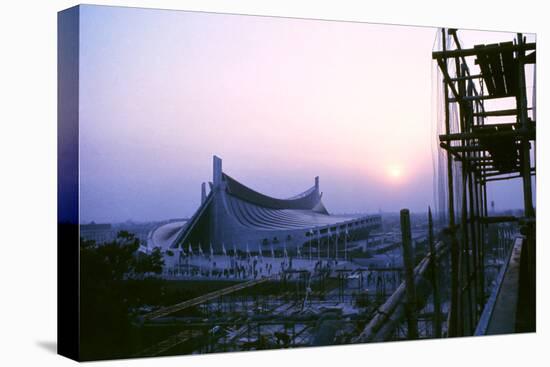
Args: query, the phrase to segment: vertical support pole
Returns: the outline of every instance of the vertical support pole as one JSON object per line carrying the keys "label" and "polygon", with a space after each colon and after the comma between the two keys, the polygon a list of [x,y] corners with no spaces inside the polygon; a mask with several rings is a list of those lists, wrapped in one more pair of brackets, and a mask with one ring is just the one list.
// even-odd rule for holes
{"label": "vertical support pole", "polygon": [[431,210],[429,206],[428,215],[428,239],[430,251],[431,265],[431,280],[433,292],[433,304],[434,308],[433,327],[433,333],[434,337],[439,338],[441,337],[441,310],[439,289],[438,274],[438,262],[436,253],[435,249],[433,227],[433,222]]}
{"label": "vertical support pole", "polygon": [[318,229],[317,232],[317,249],[318,261],[320,261],[321,257],[320,253],[321,249],[320,234],[320,229]]}
{"label": "vertical support pole", "polygon": [[481,222],[480,197],[480,186],[477,175],[478,174],[474,173],[474,185],[475,207],[475,218],[477,241],[476,253],[477,261],[477,271],[478,281],[477,285],[478,289],[478,302],[480,306],[485,305],[485,294],[483,286],[484,272],[484,265],[481,260],[482,248],[484,246],[484,242]]}
{"label": "vertical support pole", "polygon": [[311,229],[309,232],[310,237],[309,238],[309,261],[313,260],[312,259],[312,242],[313,232]]}
{"label": "vertical support pole", "polygon": [[[465,282],[467,298],[467,308],[462,308],[461,316],[459,321],[460,329],[464,330],[464,309],[467,313],[468,321],[468,335],[473,331],[472,308],[472,296],[470,278],[471,280],[470,267],[470,258],[469,243],[470,239],[467,226],[468,212],[467,204],[468,198],[467,186],[468,176],[468,167],[466,162],[462,162],[461,166],[462,178],[461,226],[462,238],[461,237],[462,246],[460,254],[460,260],[461,266],[459,272],[459,279]],[[464,102],[459,104],[460,118],[460,132],[467,132],[467,127],[466,118],[468,112]],[[459,58],[455,58],[456,76],[462,78],[464,69],[459,60]],[[464,79],[458,82],[458,93],[462,96],[466,96],[466,87]],[[467,146],[468,142],[463,138],[460,145]],[[465,280],[462,269],[463,264],[466,275]],[[468,155],[465,151],[464,156]]]}
{"label": "vertical support pole", "polygon": [[[447,151],[447,166],[448,200],[449,217],[451,264],[451,303],[449,311],[448,324],[448,332],[449,336],[457,336],[457,321],[458,315],[460,294],[458,273],[459,269],[459,251],[458,244],[455,233],[455,220],[454,197],[453,172],[453,164],[451,154]],[[445,120],[445,128],[446,134],[451,134],[450,130],[449,95],[449,85],[444,81]],[[446,42],[447,32],[442,27],[442,47],[443,51],[447,51],[447,46]],[[443,66],[447,69],[447,59],[443,58]]]}
{"label": "vertical support pole", "polygon": [[331,234],[330,227],[328,227],[327,230],[327,252],[326,256],[327,262],[330,258],[330,240]]}
{"label": "vertical support pole", "polygon": [[406,311],[407,309],[407,319],[408,339],[413,340],[418,339],[417,311],[416,310],[416,294],[414,278],[414,256],[412,251],[411,238],[410,213],[408,209],[402,209],[400,213],[400,220],[402,236],[403,258],[405,270],[405,277],[407,300]]}
{"label": "vertical support pole", "polygon": [[[534,210],[532,200],[531,171],[530,173],[530,143],[528,137],[524,136],[522,139],[521,158],[521,164],[523,184],[524,203],[525,217],[534,217]],[[524,129],[527,129],[528,125],[527,100],[526,94],[524,62],[524,57],[525,51],[520,48],[517,54],[518,80],[518,88],[519,88],[516,101],[518,114],[518,120]],[[518,32],[518,46],[523,46],[523,35]]]}
{"label": "vertical support pole", "polygon": [[347,261],[347,244],[348,230],[348,226],[346,222],[346,224],[344,236],[344,261]]}
{"label": "vertical support pole", "polygon": [[335,260],[339,259],[338,258],[338,248],[339,234],[339,230],[337,226],[336,230],[335,239]]}
{"label": "vertical support pole", "polygon": [[[462,316],[462,320],[460,320],[461,330],[465,330],[465,321],[464,317],[467,316],[468,326],[467,331],[468,335],[472,335],[475,328],[473,321],[472,298],[470,263],[470,248],[469,244],[470,240],[468,229],[467,184],[468,175],[463,165],[462,190],[462,211],[461,216],[462,238],[463,247],[461,253],[461,258],[464,265],[465,280],[463,274],[461,278],[464,282],[467,299],[467,308],[463,309]],[[467,315],[463,313],[467,311]]]}
{"label": "vertical support pole", "polygon": [[[482,226],[483,234],[483,242],[481,248],[481,255],[480,262],[485,270],[485,258],[486,242],[486,238],[488,234],[488,224],[484,223]],[[482,204],[482,215],[485,219],[488,215],[487,202],[487,185],[485,181],[484,181],[481,188],[482,196],[483,197]],[[483,291],[485,294],[485,278],[482,278],[482,285]]]}
{"label": "vertical support pole", "polygon": [[[449,214],[449,224],[452,229],[455,225],[454,194],[452,163],[452,155],[447,151],[447,162],[448,184],[448,192]],[[446,82],[444,82],[444,89],[445,111],[445,128],[446,134],[451,134],[450,128],[449,97],[449,88]],[[443,51],[446,51],[446,33],[444,28],[442,28],[442,39]],[[447,60],[446,57],[443,61],[444,67],[447,68]]]}
{"label": "vertical support pole", "polygon": [[[468,256],[472,261],[472,274],[467,276],[469,276],[468,281],[473,290],[474,296],[473,305],[474,311],[473,318],[477,324],[478,317],[482,307],[480,303],[478,283],[478,258],[477,253],[478,243],[477,230],[475,216],[476,199],[474,189],[475,179],[473,166],[469,164],[468,167],[468,175],[467,179],[468,183],[469,207],[469,217],[471,252]],[[474,120],[473,116],[474,110],[474,104],[470,102],[467,105],[467,109],[465,119],[466,132],[471,132],[474,124]],[[468,96],[473,96],[473,84],[470,80],[467,85],[466,92]],[[462,65],[463,71],[462,70],[463,75],[468,74],[467,64],[463,63]],[[474,157],[477,153],[468,153],[468,157]],[[474,140],[470,139],[467,144],[474,145]],[[476,326],[472,325],[472,332],[475,327]]]}
{"label": "vertical support pole", "polygon": [[[477,302],[480,313],[485,303],[485,296],[484,283],[485,271],[483,261],[484,234],[483,227],[481,223],[482,210],[481,197],[481,178],[478,171],[473,171],[472,174],[471,181],[473,184],[473,192],[474,210],[472,214],[473,218],[472,223],[475,223],[475,246],[474,255],[475,263],[474,267],[476,276]],[[484,118],[478,115],[476,119],[471,119],[471,126],[479,126],[484,124]],[[475,112],[478,113],[484,110],[483,105],[483,100],[482,100],[475,104]],[[485,156],[485,152],[477,152],[473,154],[476,157],[481,157]]]}
{"label": "vertical support pole", "polygon": [[[535,330],[536,301],[535,297],[536,289],[536,258],[535,235],[535,227],[534,223],[535,215],[532,198],[531,172],[530,149],[530,142],[527,137],[523,137],[521,144],[521,167],[523,184],[524,204],[524,208],[525,216],[528,220],[526,225],[522,232],[526,233],[526,242],[527,274],[529,291],[528,292],[528,303],[533,313],[530,329]],[[525,50],[520,48],[517,53],[518,83],[519,88],[516,101],[518,113],[518,120],[525,130],[528,126],[528,112],[525,76]],[[518,32],[518,46],[523,46],[524,42],[523,35]]]}

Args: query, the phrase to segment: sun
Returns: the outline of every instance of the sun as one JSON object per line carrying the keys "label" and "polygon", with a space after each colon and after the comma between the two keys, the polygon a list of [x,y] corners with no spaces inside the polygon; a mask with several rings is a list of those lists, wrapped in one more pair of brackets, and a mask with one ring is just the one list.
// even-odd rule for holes
{"label": "sun", "polygon": [[403,174],[403,172],[401,166],[397,165],[391,165],[387,167],[387,174],[392,181],[399,181],[401,178]]}

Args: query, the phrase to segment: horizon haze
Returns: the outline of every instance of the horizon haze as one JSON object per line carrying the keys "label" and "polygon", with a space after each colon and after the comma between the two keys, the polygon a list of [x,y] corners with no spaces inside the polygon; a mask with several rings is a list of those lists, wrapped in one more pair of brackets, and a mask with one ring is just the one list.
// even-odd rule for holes
{"label": "horizon haze", "polygon": [[[80,17],[80,222],[152,221],[191,216],[200,204],[200,184],[212,180],[212,155],[222,157],[224,171],[255,190],[274,197],[290,197],[311,187],[318,175],[323,199],[330,213],[394,211],[405,208],[418,212],[433,204],[433,173],[432,154],[435,136],[432,120],[432,51],[437,28],[270,17],[82,5]],[[492,185],[489,195],[497,210],[522,208],[521,180]],[[471,31],[464,34],[465,44],[510,39],[513,33]]]}

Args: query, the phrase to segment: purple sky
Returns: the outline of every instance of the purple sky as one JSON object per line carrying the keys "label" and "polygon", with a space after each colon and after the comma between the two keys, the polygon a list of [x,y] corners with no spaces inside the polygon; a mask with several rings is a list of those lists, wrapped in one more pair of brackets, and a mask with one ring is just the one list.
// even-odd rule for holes
{"label": "purple sky", "polygon": [[[80,126],[81,222],[112,222],[128,220],[155,220],[190,216],[200,203],[200,182],[212,180],[212,154],[223,157],[224,171],[254,189],[276,197],[289,197],[312,186],[318,174],[325,204],[331,213],[397,210],[406,207],[417,212],[432,204],[432,142],[434,138],[431,121],[431,53],[437,29],[428,28],[170,11],[90,6],[83,6],[81,11],[80,88]],[[523,207],[518,183],[508,183],[490,193],[498,209]],[[465,45],[511,39],[512,35],[503,33],[465,32],[463,36]]]}

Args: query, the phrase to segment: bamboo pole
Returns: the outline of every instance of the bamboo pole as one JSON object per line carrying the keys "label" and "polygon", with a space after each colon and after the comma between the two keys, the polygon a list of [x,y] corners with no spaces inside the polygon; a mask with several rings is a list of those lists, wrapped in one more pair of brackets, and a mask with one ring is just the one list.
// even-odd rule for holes
{"label": "bamboo pole", "polygon": [[[454,233],[455,229],[454,191],[453,178],[453,165],[451,152],[447,150],[447,166],[448,188],[449,225],[450,230],[451,266],[451,305],[448,318],[448,332],[451,337],[456,334],[459,292],[458,281],[458,244]],[[438,63],[445,77],[446,76],[444,84],[445,116],[445,131],[447,135],[451,133],[450,129],[449,94],[449,79],[447,69],[447,59],[445,58]],[[447,51],[446,36],[445,28],[441,28],[443,53]],[[458,93],[453,88],[453,93],[456,97]],[[451,81],[451,86],[454,86]]]}
{"label": "bamboo pole", "polygon": [[[520,47],[525,45],[523,40],[523,36],[520,32],[518,35],[518,45],[520,48],[517,55],[518,79],[518,84],[519,88],[516,101],[518,113],[518,120],[524,129],[528,129],[527,102],[525,80],[524,57],[526,52]],[[531,171],[530,162],[530,143],[528,137],[523,137],[522,142],[522,148],[521,152],[522,156],[522,175],[523,183],[524,203],[525,217],[534,217],[534,211],[532,199]]]}
{"label": "bamboo pole", "polygon": [[411,236],[410,217],[408,209],[402,209],[400,213],[400,219],[402,236],[403,258],[407,299],[407,305],[406,309],[407,319],[407,325],[408,339],[413,340],[418,339],[418,329],[416,303],[416,292],[414,278],[414,254],[412,249]]}
{"label": "bamboo pole", "polygon": [[428,238],[430,250],[431,268],[431,280],[433,292],[433,304],[434,308],[433,327],[433,335],[437,338],[441,338],[441,312],[440,299],[438,279],[438,266],[436,253],[435,248],[433,228],[433,223],[431,209],[429,206],[428,211]]}
{"label": "bamboo pole", "polygon": [[[384,304],[377,309],[377,313],[368,323],[361,334],[351,342],[354,343],[388,340],[384,337],[390,334],[386,332],[388,322],[395,325],[394,320],[400,320],[404,314],[403,305],[403,300],[406,296],[406,287],[403,281],[392,295],[388,298]],[[431,256],[426,256],[416,267],[414,271],[415,275],[415,284],[419,284],[430,264],[431,260]],[[435,247],[436,258],[439,259],[445,254],[448,247],[445,242],[438,242]]]}
{"label": "bamboo pole", "polygon": [[[460,329],[459,335],[464,335],[465,315],[464,311],[467,312],[468,327],[473,330],[472,309],[472,294],[471,289],[468,285],[470,277],[470,267],[469,244],[470,239],[467,225],[468,219],[467,197],[468,164],[463,162],[461,165],[462,179],[462,192],[461,215],[462,249],[460,256],[459,280],[466,282],[467,308],[461,312],[459,321]],[[461,104],[459,106],[460,132],[467,132],[467,117],[469,105]],[[466,88],[465,81],[460,81],[458,84],[460,96],[466,96]],[[464,69],[457,57],[455,60],[457,76],[461,76]],[[472,148],[465,139],[461,139],[461,146],[465,148]],[[464,265],[465,277],[461,266]],[[465,156],[469,150],[465,150]],[[469,335],[471,330],[468,330]]]}
{"label": "bamboo pole", "polygon": [[[536,258],[535,235],[535,227],[534,223],[535,213],[533,205],[532,187],[531,180],[530,142],[528,138],[524,137],[522,141],[521,159],[524,201],[524,207],[525,215],[529,220],[524,229],[527,241],[526,245],[527,281],[528,286],[527,297],[527,302],[530,306],[532,316],[529,321],[530,325],[529,329],[535,329],[536,321],[536,301],[535,297],[536,289]],[[525,73],[525,49],[521,48],[517,54],[518,82],[519,88],[516,101],[518,112],[518,120],[523,127],[527,127],[529,122],[527,111],[528,111],[526,90]],[[525,46],[526,44],[522,34],[518,32],[518,46]]]}
{"label": "bamboo pole", "polygon": [[[468,205],[467,210],[469,225],[469,239],[470,243],[467,249],[472,249],[466,254],[469,264],[471,260],[471,272],[468,270],[468,280],[469,288],[473,288],[471,293],[473,293],[473,301],[472,305],[473,311],[470,320],[472,320],[470,334],[473,334],[478,319],[478,315],[481,309],[482,305],[478,307],[479,301],[478,276],[477,265],[478,267],[477,256],[477,252],[478,242],[475,221],[475,199],[473,181],[475,180],[473,167],[466,162],[468,173],[466,178],[467,180]],[[473,131],[474,119],[474,107],[471,105],[464,115],[464,131],[469,132]],[[465,89],[468,96],[473,95],[473,86],[470,82]],[[466,155],[471,158],[478,153],[471,153]],[[473,144],[475,140],[469,139],[467,144]],[[463,63],[462,68],[463,72],[468,68]],[[469,281],[473,278],[473,284]]]}

